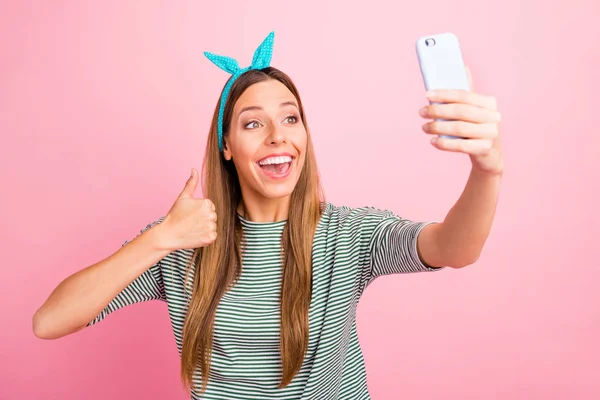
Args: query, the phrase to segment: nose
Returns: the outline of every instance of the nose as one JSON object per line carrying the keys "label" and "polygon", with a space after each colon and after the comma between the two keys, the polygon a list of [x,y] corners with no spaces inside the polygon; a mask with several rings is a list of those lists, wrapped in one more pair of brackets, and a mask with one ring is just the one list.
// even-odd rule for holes
{"label": "nose", "polygon": [[268,144],[271,145],[277,145],[281,144],[286,143],[286,139],[284,131],[281,127],[274,123],[270,125],[269,132],[267,139]]}

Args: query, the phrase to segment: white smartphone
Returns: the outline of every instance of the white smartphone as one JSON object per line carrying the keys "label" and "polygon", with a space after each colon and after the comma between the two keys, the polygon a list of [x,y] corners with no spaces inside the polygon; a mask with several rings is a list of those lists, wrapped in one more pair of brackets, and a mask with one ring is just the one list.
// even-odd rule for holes
{"label": "white smartphone", "polygon": [[[422,37],[417,40],[416,45],[416,50],[424,83],[426,90],[445,89],[457,89],[470,90],[469,80],[465,67],[458,39],[453,33],[442,33]],[[439,137],[457,139],[457,136],[439,135]],[[444,121],[441,119],[436,119],[436,121]]]}

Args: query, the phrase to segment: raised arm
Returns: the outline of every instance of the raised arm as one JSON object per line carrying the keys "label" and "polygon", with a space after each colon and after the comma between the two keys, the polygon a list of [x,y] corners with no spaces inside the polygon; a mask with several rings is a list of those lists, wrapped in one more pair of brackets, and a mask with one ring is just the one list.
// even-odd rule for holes
{"label": "raised arm", "polygon": [[[38,338],[47,339],[56,339],[78,331],[84,328],[124,289],[131,283],[167,255],[169,250],[161,247],[161,243],[166,243],[161,238],[160,224],[146,231],[105,259],[73,274],[62,281],[52,292],[48,298],[33,316],[33,331]],[[148,290],[147,296],[157,296],[158,288]],[[148,284],[149,288],[156,285]]]}
{"label": "raised arm", "polygon": [[[436,120],[423,125],[424,132],[433,136],[431,143],[440,150],[461,153],[469,155],[472,165],[471,173],[463,193],[441,224],[427,226],[421,232],[418,239],[418,251],[423,260],[430,265],[447,265],[459,268],[474,263],[478,258],[489,235],[495,214],[504,167],[499,131],[500,114],[494,97],[463,90],[439,90],[428,93],[428,98],[431,102],[438,103],[424,107],[419,111],[422,117]],[[459,139],[441,139],[437,135],[459,136]],[[467,69],[472,89],[473,83],[469,69]]]}
{"label": "raised arm", "polygon": [[55,339],[78,331],[101,320],[109,313],[129,304],[156,299],[164,299],[164,286],[159,262],[171,252],[178,249],[193,249],[209,245],[214,242],[217,236],[217,217],[214,204],[208,199],[200,199],[192,197],[199,181],[197,170],[193,169],[192,175],[166,216],[146,226],[134,240],[125,242],[121,248],[109,257],[68,277],[57,286],[33,317],[33,331],[38,338]]}

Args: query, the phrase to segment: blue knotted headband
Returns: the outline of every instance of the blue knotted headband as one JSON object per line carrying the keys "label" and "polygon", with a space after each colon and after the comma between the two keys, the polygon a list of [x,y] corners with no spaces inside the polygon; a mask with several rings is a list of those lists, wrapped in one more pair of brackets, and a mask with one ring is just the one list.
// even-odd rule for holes
{"label": "blue knotted headband", "polygon": [[223,120],[224,108],[231,88],[236,79],[248,70],[255,69],[257,70],[266,68],[270,66],[272,55],[274,39],[274,32],[271,32],[264,40],[255,51],[251,65],[244,68],[240,68],[238,63],[235,59],[206,52],[203,53],[208,59],[221,69],[231,74],[232,78],[228,82],[223,91],[220,101],[218,120],[218,137],[219,151],[223,151]]}

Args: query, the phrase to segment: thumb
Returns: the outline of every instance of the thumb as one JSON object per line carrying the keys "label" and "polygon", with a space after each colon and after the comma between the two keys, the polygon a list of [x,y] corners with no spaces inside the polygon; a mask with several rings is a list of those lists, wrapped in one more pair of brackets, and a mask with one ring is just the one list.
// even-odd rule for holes
{"label": "thumb", "polygon": [[192,168],[191,176],[188,179],[183,190],[178,198],[193,198],[195,190],[196,190],[198,182],[198,174],[196,170],[197,169]]}

